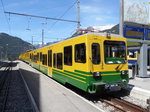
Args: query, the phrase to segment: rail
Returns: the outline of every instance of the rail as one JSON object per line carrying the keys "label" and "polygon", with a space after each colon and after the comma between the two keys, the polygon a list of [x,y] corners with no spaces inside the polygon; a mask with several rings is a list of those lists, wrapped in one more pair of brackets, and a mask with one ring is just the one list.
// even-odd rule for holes
{"label": "rail", "polygon": [[0,70],[0,112],[4,112],[8,111],[15,112],[19,112],[23,111],[26,112],[36,112],[33,107],[29,97],[28,97],[26,89],[24,83],[23,84],[22,78],[18,71],[19,70],[13,70],[13,67],[17,65],[12,62],[10,62],[4,65]]}
{"label": "rail", "polygon": [[148,110],[143,108],[139,106],[124,100],[117,98],[110,98],[110,100],[104,100],[102,101],[108,105],[113,106],[116,110],[117,112],[117,110],[123,112],[129,112],[127,111],[134,112],[148,112]]}

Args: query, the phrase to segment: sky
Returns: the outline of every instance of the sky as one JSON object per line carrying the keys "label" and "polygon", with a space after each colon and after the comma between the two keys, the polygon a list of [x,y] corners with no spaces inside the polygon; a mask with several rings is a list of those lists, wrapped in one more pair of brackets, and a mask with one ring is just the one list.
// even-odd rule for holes
{"label": "sky", "polygon": [[[0,32],[6,33],[10,35],[18,37],[26,41],[31,43],[33,36],[33,40],[34,44],[41,42],[42,33],[42,29],[44,29],[44,42],[51,42],[63,39],[69,37],[75,32],[77,28],[77,24],[75,23],[65,22],[47,19],[36,18],[23,16],[15,15],[4,14],[4,10],[9,12],[13,12],[26,14],[42,16],[47,17],[58,18],[77,21],[77,5],[75,4],[77,0],[1,0],[0,5]],[[119,22],[119,18],[120,0],[80,0],[80,16],[81,28],[85,28],[91,26],[95,26],[113,24],[118,24]],[[3,2],[4,9],[3,10],[2,3]],[[46,24],[41,24],[44,23]]]}

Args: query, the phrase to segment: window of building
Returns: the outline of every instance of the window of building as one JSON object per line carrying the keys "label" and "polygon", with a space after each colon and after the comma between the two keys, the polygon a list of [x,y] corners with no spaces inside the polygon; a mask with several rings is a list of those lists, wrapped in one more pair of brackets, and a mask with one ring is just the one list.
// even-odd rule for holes
{"label": "window of building", "polygon": [[95,64],[99,64],[100,62],[100,45],[97,43],[93,43],[92,46],[92,63]]}
{"label": "window of building", "polygon": [[85,43],[81,43],[83,44],[79,44],[75,45],[75,62],[82,63],[86,63],[86,48]]}
{"label": "window of building", "polygon": [[57,57],[56,59],[56,53],[54,53],[53,56],[53,65],[55,69],[57,66],[57,62],[56,64],[57,60],[56,62]]}
{"label": "window of building", "polygon": [[42,59],[43,59],[42,63],[43,65],[47,65],[47,55],[45,54],[44,53]]}
{"label": "window of building", "polygon": [[72,46],[66,46],[68,47],[64,47],[64,64],[66,65],[70,65],[71,67],[72,63]]}
{"label": "window of building", "polygon": [[48,66],[52,67],[52,50],[49,50],[48,53]]}
{"label": "window of building", "polygon": [[57,67],[58,69],[62,69],[62,53],[57,53]]}

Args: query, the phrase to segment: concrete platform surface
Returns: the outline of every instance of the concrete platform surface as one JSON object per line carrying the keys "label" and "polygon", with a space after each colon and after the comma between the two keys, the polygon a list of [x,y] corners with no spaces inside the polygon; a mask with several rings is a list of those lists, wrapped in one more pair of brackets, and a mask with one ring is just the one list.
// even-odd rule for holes
{"label": "concrete platform surface", "polygon": [[[142,100],[146,101],[149,97],[150,99],[150,78],[143,78],[135,77],[134,79],[130,78],[132,77],[132,70],[129,70],[129,75],[130,79],[129,84],[129,88],[131,89],[130,96],[132,96],[141,100]],[[150,73],[150,72],[148,72],[148,76]]]}
{"label": "concrete platform surface", "polygon": [[100,109],[93,105],[87,101],[83,99],[79,96],[67,89],[62,85],[45,75],[34,69],[32,67],[21,61],[17,61],[21,72],[31,92],[39,109],[40,112],[100,112],[104,111]]}

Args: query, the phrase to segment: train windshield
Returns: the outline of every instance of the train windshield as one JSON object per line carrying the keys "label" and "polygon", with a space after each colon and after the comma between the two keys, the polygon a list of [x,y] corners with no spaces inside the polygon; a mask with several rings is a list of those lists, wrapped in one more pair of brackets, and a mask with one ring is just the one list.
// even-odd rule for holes
{"label": "train windshield", "polygon": [[125,42],[121,41],[110,41],[106,40],[105,42],[104,40],[104,47],[105,59],[105,63],[108,64],[121,64],[125,63],[126,57],[126,49]]}

